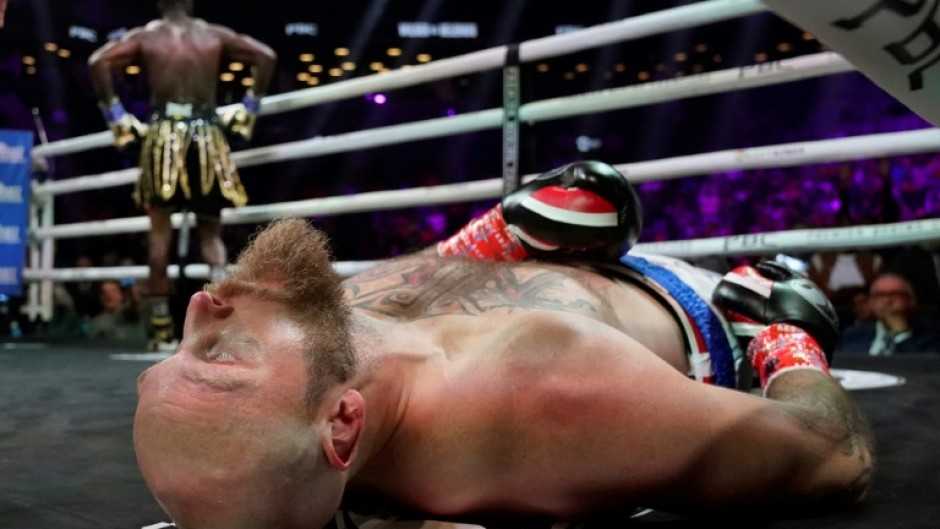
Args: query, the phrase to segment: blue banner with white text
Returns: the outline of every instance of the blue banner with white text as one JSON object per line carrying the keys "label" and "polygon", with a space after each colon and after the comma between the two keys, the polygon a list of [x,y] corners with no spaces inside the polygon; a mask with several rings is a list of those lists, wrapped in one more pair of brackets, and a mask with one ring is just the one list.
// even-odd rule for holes
{"label": "blue banner with white text", "polygon": [[23,286],[22,273],[25,261],[30,188],[32,132],[0,129],[0,294],[15,296],[21,295]]}

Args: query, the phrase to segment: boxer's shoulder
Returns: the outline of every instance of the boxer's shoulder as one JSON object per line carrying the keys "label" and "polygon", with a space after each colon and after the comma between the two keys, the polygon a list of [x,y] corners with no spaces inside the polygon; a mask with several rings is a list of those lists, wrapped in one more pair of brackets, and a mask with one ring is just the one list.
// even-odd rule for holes
{"label": "boxer's shoulder", "polygon": [[347,299],[354,309],[378,312],[408,320],[450,315],[479,316],[497,313],[532,311],[548,311],[588,315],[598,318],[606,317],[609,311],[605,303],[586,279],[593,275],[567,267],[534,263],[491,263],[455,258],[419,257],[387,261],[344,281]]}

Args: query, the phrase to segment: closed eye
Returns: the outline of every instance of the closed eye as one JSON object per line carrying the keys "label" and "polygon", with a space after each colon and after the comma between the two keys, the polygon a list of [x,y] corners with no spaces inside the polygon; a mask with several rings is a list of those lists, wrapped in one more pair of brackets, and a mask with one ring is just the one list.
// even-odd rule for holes
{"label": "closed eye", "polygon": [[236,356],[231,353],[227,352],[221,352],[219,353],[215,353],[210,355],[210,359],[216,361],[227,362],[231,362],[237,360]]}

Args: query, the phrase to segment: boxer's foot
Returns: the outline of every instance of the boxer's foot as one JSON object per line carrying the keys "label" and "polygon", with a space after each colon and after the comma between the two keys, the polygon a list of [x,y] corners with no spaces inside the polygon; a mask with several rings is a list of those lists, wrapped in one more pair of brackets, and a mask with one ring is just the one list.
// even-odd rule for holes
{"label": "boxer's foot", "polygon": [[147,347],[148,351],[157,352],[174,352],[179,344],[179,341],[175,338],[172,318],[168,316],[164,317],[152,317],[150,323],[150,337]]}

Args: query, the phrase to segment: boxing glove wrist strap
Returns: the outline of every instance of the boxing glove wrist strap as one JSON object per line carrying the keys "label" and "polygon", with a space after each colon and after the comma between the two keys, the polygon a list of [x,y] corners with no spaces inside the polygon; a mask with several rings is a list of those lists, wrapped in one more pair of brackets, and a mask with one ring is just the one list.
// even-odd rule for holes
{"label": "boxing glove wrist strap", "polygon": [[243,97],[241,103],[250,114],[259,114],[261,102],[260,98],[256,97],[252,91],[248,90]]}
{"label": "boxing glove wrist strap", "polygon": [[439,243],[437,247],[438,256],[460,256],[475,259],[498,261],[519,261],[524,259],[527,253],[518,238],[510,233],[502,215],[501,206],[498,205],[473,220],[457,233],[448,239]]}
{"label": "boxing glove wrist strap", "polygon": [[105,103],[103,102],[99,103],[107,123],[111,124],[116,123],[122,119],[127,113],[121,102],[117,97],[113,97],[109,102]]}
{"label": "boxing glove wrist strap", "polygon": [[804,330],[789,324],[773,324],[766,327],[757,334],[748,346],[747,355],[759,377],[761,387],[765,396],[771,383],[784,372],[802,369],[816,370],[829,374],[829,368],[824,352],[817,342]]}

